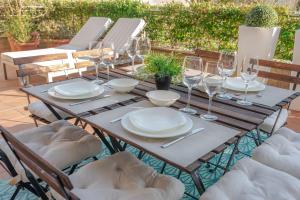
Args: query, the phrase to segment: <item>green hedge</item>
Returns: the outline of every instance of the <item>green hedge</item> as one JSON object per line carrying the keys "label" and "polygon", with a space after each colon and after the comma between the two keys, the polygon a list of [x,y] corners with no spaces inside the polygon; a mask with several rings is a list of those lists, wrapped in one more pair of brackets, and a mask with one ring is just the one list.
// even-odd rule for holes
{"label": "green hedge", "polygon": [[[217,50],[219,46],[228,49],[236,49],[237,45],[238,29],[239,25],[244,24],[246,13],[255,5],[243,4],[222,3],[216,4],[207,2],[192,4],[188,7],[178,4],[173,3],[159,7],[152,7],[133,0],[109,0],[105,1],[97,0],[54,0],[50,1],[38,0],[40,4],[44,4],[44,15],[39,21],[51,19],[62,22],[75,34],[90,16],[105,16],[116,20],[120,17],[143,17],[147,22],[147,31],[152,40],[158,41],[162,45],[191,49],[196,47],[200,47],[204,49]],[[289,16],[287,8],[276,7],[279,17],[279,25],[282,29],[276,52],[276,58],[283,59],[291,59],[294,40],[294,33],[296,29],[300,24],[300,18]]]}

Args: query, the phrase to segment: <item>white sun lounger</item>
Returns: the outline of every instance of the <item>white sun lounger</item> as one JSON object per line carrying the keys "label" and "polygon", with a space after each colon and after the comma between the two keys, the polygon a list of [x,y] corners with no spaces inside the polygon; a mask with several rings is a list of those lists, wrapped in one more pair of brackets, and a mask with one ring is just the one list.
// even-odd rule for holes
{"label": "white sun lounger", "polygon": [[[6,52],[1,54],[1,64],[3,67],[3,72],[6,80],[7,78],[7,67],[11,67],[18,68],[13,63],[13,58],[28,57],[42,55],[54,54],[63,53],[68,53],[70,54],[75,51],[84,50],[88,48],[90,41],[97,40],[101,38],[111,25],[112,23],[111,19],[102,17],[90,17],[89,19],[77,34],[72,39],[69,44],[53,48],[40,49],[34,50],[25,51],[11,52]],[[49,74],[48,77],[49,81],[51,81],[53,77],[61,75],[62,72],[58,72],[57,74],[53,73]],[[49,63],[43,63],[47,65],[52,64],[56,64],[49,61]]]}

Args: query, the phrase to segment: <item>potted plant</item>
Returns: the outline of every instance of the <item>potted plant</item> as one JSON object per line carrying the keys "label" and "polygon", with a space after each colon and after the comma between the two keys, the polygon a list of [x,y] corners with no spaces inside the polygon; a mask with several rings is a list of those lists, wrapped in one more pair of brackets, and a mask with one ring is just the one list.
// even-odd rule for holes
{"label": "potted plant", "polygon": [[246,56],[249,60],[250,57],[257,57],[263,59],[272,59],[274,55],[278,39],[280,32],[280,27],[275,27],[278,23],[278,15],[276,11],[271,7],[267,5],[258,5],[253,8],[250,11],[246,16],[245,25],[239,26],[238,49],[238,61],[240,65],[242,61]]}
{"label": "potted plant", "polygon": [[173,57],[163,55],[159,54],[152,54],[147,57],[146,56],[145,65],[145,72],[155,78],[156,86],[157,90],[168,90],[170,86],[172,79],[177,77],[181,74],[182,70],[180,63]]}
{"label": "potted plant", "polygon": [[72,35],[72,31],[68,29],[69,28],[62,23],[63,22],[59,22],[52,20],[45,20],[40,23],[37,28],[43,39],[43,43],[44,43],[46,47],[54,47],[66,44],[68,44]]}

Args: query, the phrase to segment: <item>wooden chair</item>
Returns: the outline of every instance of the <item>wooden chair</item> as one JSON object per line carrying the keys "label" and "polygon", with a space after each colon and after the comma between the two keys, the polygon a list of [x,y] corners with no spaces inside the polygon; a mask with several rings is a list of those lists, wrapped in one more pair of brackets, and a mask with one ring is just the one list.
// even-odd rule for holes
{"label": "wooden chair", "polygon": [[[18,58],[14,58],[13,61],[14,65],[18,66],[17,76],[20,80],[21,85],[24,87],[30,87],[29,81],[31,76],[37,75],[64,70],[69,68],[70,61],[66,53],[61,53],[59,54],[43,55],[27,57]],[[52,113],[43,103],[39,101],[31,103],[29,95],[27,95],[28,105],[28,109],[31,113],[31,115],[37,127],[38,125],[37,120],[47,124],[52,122],[56,120],[56,117]],[[40,67],[40,65],[36,65],[33,63],[38,63],[43,62],[52,61],[57,60],[57,65],[50,66],[46,67]],[[62,111],[58,110],[56,111],[64,118],[69,120],[70,116]]]}
{"label": "wooden chair", "polygon": [[153,169],[145,165],[133,155],[127,152],[120,152],[102,160],[95,161],[84,166],[70,176],[65,175],[64,173],[57,169],[50,163],[31,150],[13,135],[0,126],[0,131],[7,144],[19,161],[24,169],[27,177],[34,188],[36,193],[42,200],[46,200],[50,199],[46,193],[45,189],[39,183],[38,178],[45,182],[50,186],[53,196],[57,199],[79,200],[78,196],[85,200],[104,199],[108,200],[118,198],[130,199],[130,198],[150,200],[174,199],[178,199],[182,198],[184,191],[184,185],[178,180],[169,176],[159,174]]}

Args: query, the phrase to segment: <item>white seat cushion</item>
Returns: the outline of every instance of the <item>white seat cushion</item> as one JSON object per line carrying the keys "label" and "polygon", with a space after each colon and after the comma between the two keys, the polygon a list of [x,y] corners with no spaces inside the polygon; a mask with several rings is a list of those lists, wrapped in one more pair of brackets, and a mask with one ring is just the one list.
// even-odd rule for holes
{"label": "white seat cushion", "polygon": [[114,48],[121,54],[123,54],[125,50],[124,48],[126,43],[127,43],[130,38],[133,38],[138,36],[144,28],[146,23],[143,19],[135,18],[119,18],[112,28],[111,29],[106,35],[102,41],[104,45],[113,42],[114,44]]}
{"label": "white seat cushion", "polygon": [[88,20],[81,29],[73,38],[70,42],[69,44],[76,47],[81,49],[82,50],[86,49],[89,47],[89,43],[93,41],[97,41],[107,30],[111,25],[112,23],[111,19],[102,17],[90,17]]}
{"label": "white seat cushion", "polygon": [[201,200],[298,200],[300,196],[300,181],[296,178],[284,172],[271,168],[253,160],[249,158],[244,158],[237,163],[233,170],[224,175],[218,182],[209,188],[207,190],[201,197]]}
{"label": "white seat cushion", "polygon": [[[159,174],[153,169],[145,165],[134,156],[127,152],[121,152],[105,158],[106,159],[93,162],[81,168],[75,173],[69,176],[70,179],[74,187],[72,191],[73,193],[83,200],[159,200],[179,200],[183,196],[184,190],[184,185],[178,180],[169,176]],[[56,192],[53,192],[54,196],[57,200],[62,199]]]}
{"label": "white seat cushion", "polygon": [[[68,167],[78,163],[85,159],[96,155],[100,153],[101,149],[101,142],[94,136],[88,133],[84,130],[78,127],[73,125],[66,121],[60,120],[47,125],[46,125],[16,133],[16,137],[23,143],[36,153],[52,164],[56,167],[60,169],[64,169]],[[26,178],[23,173],[23,169],[20,165],[11,151],[2,139],[1,144],[1,149],[5,152],[19,174],[23,176],[21,177],[26,180]]]}
{"label": "white seat cushion", "polygon": [[[260,127],[260,129],[268,133],[272,133],[271,132],[274,125],[279,112],[279,110],[272,115],[270,117],[266,118],[264,122]],[[283,108],[280,114],[279,118],[274,129],[274,132],[283,126],[287,122],[288,116],[288,110]]]}
{"label": "white seat cushion", "polygon": [[[44,103],[40,101],[35,101],[37,102],[30,103],[28,106],[28,111],[32,114],[48,121],[49,122],[53,122],[58,120],[55,116]],[[70,115],[69,115],[63,111],[58,109],[54,108],[57,113],[64,119],[65,119],[68,117],[70,117]]]}
{"label": "white seat cushion", "polygon": [[300,134],[293,131],[285,127],[278,130],[273,136],[266,140],[264,144],[255,149],[253,153],[253,159],[257,160],[257,161],[276,169],[283,171],[300,179]]}

